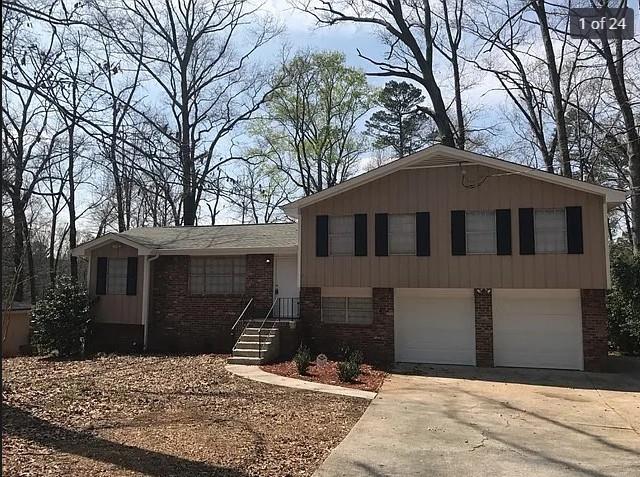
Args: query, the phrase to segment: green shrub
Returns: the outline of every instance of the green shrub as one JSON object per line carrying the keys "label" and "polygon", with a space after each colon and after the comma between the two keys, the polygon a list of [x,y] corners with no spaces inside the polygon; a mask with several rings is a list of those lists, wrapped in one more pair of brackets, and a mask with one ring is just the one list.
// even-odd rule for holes
{"label": "green shrub", "polygon": [[340,346],[339,350],[339,354],[343,361],[347,361],[351,360],[358,363],[359,366],[364,363],[363,354],[360,350],[353,350],[350,346],[345,344],[345,345]]}
{"label": "green shrub", "polygon": [[300,346],[294,357],[294,361],[296,365],[299,375],[306,375],[311,362],[312,362],[312,355],[308,347],[304,346]]}
{"label": "green shrub", "polygon": [[44,295],[34,306],[32,312],[32,343],[40,354],[56,352],[59,357],[70,357],[82,354],[92,320],[91,306],[92,302],[86,289],[82,286],[73,282],[71,278],[62,276],[58,278],[55,285],[47,290]]}
{"label": "green shrub", "polygon": [[340,362],[337,365],[338,376],[341,382],[352,382],[359,376],[360,372],[360,364],[352,359]]}
{"label": "green shrub", "polygon": [[634,256],[629,248],[617,249],[613,248],[612,253],[611,265],[612,287],[608,297],[609,331],[610,343],[615,350],[630,354],[640,354],[640,256]]}

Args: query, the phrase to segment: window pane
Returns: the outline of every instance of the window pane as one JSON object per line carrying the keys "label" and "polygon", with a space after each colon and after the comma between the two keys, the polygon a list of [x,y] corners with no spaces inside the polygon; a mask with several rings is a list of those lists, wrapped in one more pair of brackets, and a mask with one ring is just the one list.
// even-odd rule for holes
{"label": "window pane", "polygon": [[389,254],[394,255],[415,255],[415,224],[416,222],[414,214],[390,214],[388,217],[388,228],[389,250]]}
{"label": "window pane", "polygon": [[372,322],[373,314],[372,298],[356,298],[350,297],[348,300],[348,323],[357,324],[369,324]]}
{"label": "window pane", "polygon": [[333,216],[329,218],[329,255],[354,255],[354,216]]}
{"label": "window pane", "polygon": [[566,224],[565,209],[535,209],[534,214],[535,242],[535,249],[536,253],[566,253],[567,249],[566,236]]}
{"label": "window pane", "polygon": [[127,258],[108,258],[108,265],[107,288],[107,294],[116,295],[121,295],[126,294],[127,270]]}
{"label": "window pane", "polygon": [[202,294],[212,295],[213,294],[219,294],[244,293],[245,289],[246,265],[246,257],[193,257],[190,262],[190,292],[195,295]]}
{"label": "window pane", "polygon": [[205,294],[217,294],[232,293],[232,279],[230,276],[220,275],[207,275],[205,283]]}
{"label": "window pane", "polygon": [[191,257],[190,262],[190,273],[193,274],[204,274],[205,267],[205,263],[206,259],[201,257]]}
{"label": "window pane", "polygon": [[192,274],[190,277],[190,290],[191,294],[197,294],[199,295],[204,294],[204,274]]}
{"label": "window pane", "polygon": [[346,323],[346,298],[338,297],[322,297],[322,321],[329,323]]}
{"label": "window pane", "polygon": [[495,211],[468,211],[466,214],[465,224],[466,230],[466,248],[468,254],[491,254],[496,253],[496,236]]}

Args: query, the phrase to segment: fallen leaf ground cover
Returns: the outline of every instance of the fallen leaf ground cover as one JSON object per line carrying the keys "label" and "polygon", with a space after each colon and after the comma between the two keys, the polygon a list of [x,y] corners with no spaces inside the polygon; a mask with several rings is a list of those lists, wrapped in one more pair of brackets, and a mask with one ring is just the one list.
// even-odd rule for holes
{"label": "fallen leaf ground cover", "polygon": [[235,377],[224,369],[225,355],[177,356],[109,356],[77,361],[51,361],[35,357],[3,359],[2,456],[3,475],[10,476],[235,476],[309,476],[348,432],[363,413],[368,403],[361,399],[312,393],[272,386]]}

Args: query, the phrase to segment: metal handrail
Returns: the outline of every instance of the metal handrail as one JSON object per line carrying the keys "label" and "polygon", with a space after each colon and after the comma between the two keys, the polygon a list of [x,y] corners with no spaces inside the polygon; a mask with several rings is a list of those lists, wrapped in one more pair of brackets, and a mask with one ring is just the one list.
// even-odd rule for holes
{"label": "metal handrail", "polygon": [[231,329],[232,333],[234,331],[238,324],[242,319],[248,309],[253,302],[253,300],[255,299],[251,298],[234,324]]}
{"label": "metal handrail", "polygon": [[259,353],[258,354],[259,358],[262,358],[262,330],[268,318],[271,314],[275,306],[278,301],[278,298],[275,298],[270,308],[262,322],[259,328],[258,333],[259,337],[258,344],[258,349]]}

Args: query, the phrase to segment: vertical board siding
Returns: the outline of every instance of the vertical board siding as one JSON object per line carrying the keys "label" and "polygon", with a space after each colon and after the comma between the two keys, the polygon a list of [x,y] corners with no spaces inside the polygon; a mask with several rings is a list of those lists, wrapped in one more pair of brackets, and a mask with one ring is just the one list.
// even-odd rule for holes
{"label": "vertical board siding", "polygon": [[[515,174],[509,174],[481,166],[466,166],[466,184],[478,183],[485,175],[499,174],[486,180],[480,187],[463,188],[459,167],[403,170],[305,208],[301,212],[301,287],[378,287],[463,288],[481,287],[492,288],[606,288],[606,270],[603,201],[601,197]],[[584,254],[554,254],[520,255],[518,208],[549,208],[582,206]],[[479,255],[451,256],[451,230],[450,215],[452,210],[490,210],[511,209],[512,255]],[[411,213],[430,212],[430,257],[375,256],[375,213]],[[368,257],[315,257],[315,215],[338,215],[368,213]]]}
{"label": "vertical board siding", "polygon": [[97,257],[122,258],[137,257],[138,262],[137,267],[137,286],[136,295],[99,295],[98,299],[95,306],[97,322],[104,323],[142,324],[142,297],[143,275],[143,257],[139,256],[136,249],[123,244],[112,242],[92,251],[91,258],[89,289],[90,293],[94,296],[96,290],[97,270]]}

